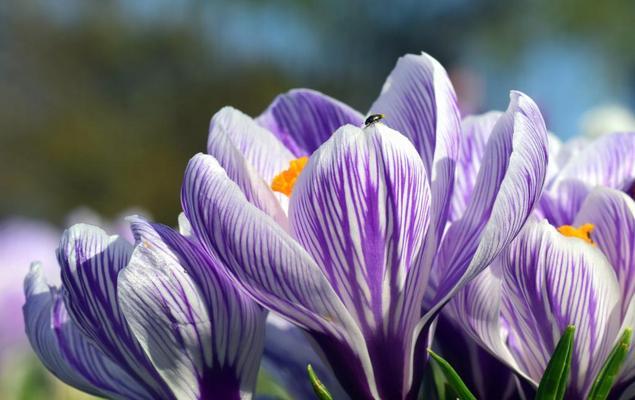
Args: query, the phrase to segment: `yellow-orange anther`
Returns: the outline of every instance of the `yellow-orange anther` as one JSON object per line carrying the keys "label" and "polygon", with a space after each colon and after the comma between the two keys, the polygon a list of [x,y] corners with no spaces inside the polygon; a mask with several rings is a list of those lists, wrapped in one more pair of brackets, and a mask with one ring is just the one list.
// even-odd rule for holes
{"label": "yellow-orange anther", "polygon": [[577,228],[569,225],[564,225],[557,228],[560,233],[565,236],[579,238],[590,244],[594,244],[593,240],[592,240],[590,235],[594,228],[593,224],[588,223],[584,224]]}
{"label": "yellow-orange anther", "polygon": [[282,172],[273,178],[271,185],[272,190],[290,196],[297,179],[308,161],[308,157],[305,156],[291,161],[288,169]]}

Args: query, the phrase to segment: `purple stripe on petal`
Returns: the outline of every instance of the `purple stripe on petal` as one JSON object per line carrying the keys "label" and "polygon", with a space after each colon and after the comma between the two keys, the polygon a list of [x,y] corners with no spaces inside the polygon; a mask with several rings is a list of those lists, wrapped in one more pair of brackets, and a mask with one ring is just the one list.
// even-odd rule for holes
{"label": "purple stripe on petal", "polygon": [[460,115],[454,90],[445,70],[434,58],[424,53],[420,55],[409,54],[400,58],[384,84],[380,96],[371,107],[370,113],[385,113],[384,121],[387,125],[403,134],[410,139],[422,158],[432,190],[432,224],[435,228],[436,235],[429,238],[431,251],[435,251],[437,242],[445,228],[445,222],[448,215],[450,200],[454,184],[454,174],[460,146]]}
{"label": "purple stripe on petal", "polygon": [[360,125],[363,120],[363,116],[349,106],[319,92],[307,89],[294,89],[285,94],[279,95],[263,114],[256,119],[259,124],[273,132],[278,138],[296,157],[310,155],[340,127],[346,124]]}
{"label": "purple stripe on petal", "polygon": [[47,285],[39,264],[34,264],[25,280],[25,288],[26,302],[24,306],[24,315],[27,335],[35,352],[44,365],[55,375],[64,382],[85,392],[95,395],[116,399],[151,399],[155,398],[131,376],[118,366],[84,336],[68,316],[61,293],[56,289]]}
{"label": "purple stripe on petal", "polygon": [[536,105],[530,98],[520,92],[512,92],[508,110],[498,121],[485,150],[484,161],[477,177],[472,198],[463,217],[451,225],[445,234],[437,260],[435,282],[442,282],[435,294],[441,305],[456,289],[470,280],[491,263],[498,254],[519,232],[540,197],[547,167],[547,136],[544,122]]}
{"label": "purple stripe on petal", "polygon": [[65,303],[70,316],[84,335],[95,343],[110,358],[139,382],[144,384],[147,390],[157,398],[172,398],[172,394],[163,381],[131,332],[119,306],[117,291],[117,277],[120,271],[128,262],[132,248],[128,242],[116,236],[109,237],[103,230],[90,225],[78,224],[65,231],[58,250],[58,258],[61,268],[61,274],[64,291]]}
{"label": "purple stripe on petal", "polygon": [[120,273],[119,286],[121,307],[134,333],[161,375],[179,399],[209,398],[210,394],[230,399],[239,399],[241,392],[246,399],[253,391],[263,345],[265,312],[251,300],[232,286],[218,268],[217,262],[208,256],[201,247],[168,227],[149,223],[139,218],[132,218],[133,229],[138,244],[127,267]]}

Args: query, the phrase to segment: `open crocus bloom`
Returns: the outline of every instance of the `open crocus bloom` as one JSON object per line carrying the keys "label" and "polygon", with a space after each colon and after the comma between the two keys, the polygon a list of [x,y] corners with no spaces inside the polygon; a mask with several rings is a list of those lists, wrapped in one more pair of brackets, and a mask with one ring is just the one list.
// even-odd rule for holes
{"label": "open crocus bloom", "polygon": [[[362,115],[332,99],[313,91],[297,90],[278,98],[256,122],[238,111],[226,107],[212,119],[207,155],[195,155],[186,169],[181,202],[196,239],[221,262],[235,282],[261,304],[306,330],[329,362],[344,389],[354,399],[415,399],[421,382],[430,322],[453,293],[484,269],[518,233],[540,195],[547,163],[547,137],[543,119],[531,98],[513,91],[509,107],[493,128],[473,190],[475,197],[449,225],[450,205],[460,141],[459,119],[454,93],[444,69],[426,54],[401,57],[370,111],[385,114],[385,120],[360,127]],[[269,184],[283,171],[290,170],[290,161],[308,155],[306,166],[296,179],[290,197],[271,191]]]}
{"label": "open crocus bloom", "polygon": [[101,229],[88,225],[75,225],[64,233],[58,252],[62,281],[61,288],[48,287],[39,265],[34,265],[25,282],[26,303],[24,309],[27,334],[34,350],[46,367],[63,381],[86,392],[115,399],[198,399],[218,397],[225,399],[251,399],[262,351],[265,315],[261,307],[236,289],[222,274],[214,258],[195,242],[164,226],[151,224],[137,217],[132,223],[137,245],[134,249],[127,241],[116,236],[108,236]]}
{"label": "open crocus bloom", "polygon": [[[576,325],[570,382],[566,394],[569,399],[585,398],[598,372],[623,329],[634,327],[633,315],[635,286],[632,278],[635,268],[632,245],[635,229],[635,202],[622,192],[611,189],[597,188],[589,195],[574,220],[575,226],[594,225],[589,238],[570,229],[557,229],[546,222],[531,221],[494,264],[468,285],[449,303],[447,311],[477,342],[536,386],[566,325]],[[635,376],[635,361],[631,352],[613,393],[617,396],[631,384]]]}

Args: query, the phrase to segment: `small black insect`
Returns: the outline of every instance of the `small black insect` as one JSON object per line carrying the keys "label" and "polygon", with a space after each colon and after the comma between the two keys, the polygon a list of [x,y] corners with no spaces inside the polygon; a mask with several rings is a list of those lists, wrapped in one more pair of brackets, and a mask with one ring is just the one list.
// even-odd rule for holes
{"label": "small black insect", "polygon": [[384,118],[384,114],[371,114],[365,121],[365,125],[366,127],[370,125],[379,121]]}

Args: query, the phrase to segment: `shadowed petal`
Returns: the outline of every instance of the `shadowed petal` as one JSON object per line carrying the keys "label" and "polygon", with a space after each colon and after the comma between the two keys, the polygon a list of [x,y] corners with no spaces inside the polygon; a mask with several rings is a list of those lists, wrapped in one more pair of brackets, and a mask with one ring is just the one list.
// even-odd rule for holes
{"label": "shadowed petal", "polygon": [[496,124],[486,148],[482,165],[477,177],[472,198],[463,217],[451,225],[445,234],[436,263],[436,281],[442,282],[436,293],[439,305],[458,288],[470,280],[491,263],[499,253],[519,232],[540,197],[547,167],[547,136],[544,122],[536,105],[530,98],[520,92],[512,92],[509,108]]}
{"label": "shadowed petal", "polygon": [[363,120],[363,116],[349,106],[319,92],[307,89],[294,89],[285,94],[279,95],[263,114],[256,119],[258,123],[273,132],[284,145],[297,157],[310,155],[340,127],[346,124],[360,125]]}
{"label": "shadowed petal", "polygon": [[457,372],[467,386],[480,399],[506,399],[510,400],[519,398],[512,369],[507,366],[490,354],[465,332],[459,325],[448,318],[442,313],[439,317],[435,329],[435,342],[444,359],[448,361]]}
{"label": "shadowed petal", "polygon": [[210,123],[207,150],[210,155],[214,156],[226,171],[228,175],[241,189],[249,201],[284,225],[286,218],[283,211],[286,207],[286,197],[274,194],[270,188],[271,181],[278,173],[288,168],[289,161],[295,158],[276,138],[272,133],[258,125],[252,118],[231,107],[225,107],[214,115]]}
{"label": "shadowed petal", "polygon": [[132,248],[128,242],[117,236],[109,236],[102,230],[93,226],[82,224],[77,224],[65,231],[58,250],[58,258],[61,268],[61,275],[64,289],[65,303],[70,316],[85,336],[91,340],[117,364],[140,383],[157,398],[171,398],[172,394],[160,377],[132,334],[119,306],[117,291],[117,277],[119,272],[128,262]]}
{"label": "shadowed petal", "polygon": [[85,338],[68,316],[62,297],[58,289],[47,285],[39,264],[34,264],[25,280],[25,288],[26,302],[24,306],[24,316],[27,335],[34,351],[42,362],[53,374],[66,383],[83,391],[94,395],[116,399],[153,399],[154,397],[149,393],[128,374],[109,359],[104,353]]}
{"label": "shadowed petal", "polygon": [[217,268],[216,263],[198,246],[170,228],[156,224],[151,224],[139,218],[133,218],[133,230],[138,243],[126,268],[122,270],[119,282],[120,304],[133,332],[157,369],[179,399],[196,399],[214,396],[230,399],[251,398],[264,340],[264,311],[231,285]]}
{"label": "shadowed petal", "polygon": [[471,338],[512,368],[518,369],[517,365],[506,344],[507,338],[507,331],[501,318],[502,288],[502,272],[498,263],[494,263],[482,272],[455,295],[443,310],[442,314],[450,318],[452,322],[459,325]]}
{"label": "shadowed petal", "polygon": [[435,235],[428,239],[432,241],[429,247],[434,248],[445,227],[454,181],[454,173],[459,152],[460,136],[460,116],[454,90],[445,70],[435,59],[426,54],[416,55],[409,54],[400,58],[384,84],[380,96],[371,107],[370,112],[386,114],[384,120],[387,125],[408,137],[412,142],[422,158],[432,190],[432,224],[435,228]]}
{"label": "shadowed petal", "polygon": [[348,374],[358,374],[364,379],[351,383],[364,386],[356,389],[361,393],[374,392],[373,376],[361,332],[319,268],[309,254],[269,217],[247,202],[243,194],[229,178],[213,157],[199,154],[192,158],[186,170],[182,192],[182,205],[194,232],[206,249],[217,257],[233,278],[234,282],[245,290],[258,302],[317,335],[332,348],[339,343],[338,352],[332,355],[341,357],[338,361],[342,367],[349,366]]}
{"label": "shadowed petal", "polygon": [[320,379],[335,399],[344,399],[348,398],[338,382],[333,372],[323,360],[312,348],[310,338],[305,332],[271,312],[267,318],[266,329],[266,338],[262,364],[262,368],[282,385],[294,399],[310,399],[315,397],[314,390],[307,376],[306,367],[310,363]]}
{"label": "shadowed petal", "polygon": [[619,305],[619,288],[614,271],[602,253],[595,247],[580,239],[563,236],[545,221],[538,223],[531,221],[502,257],[503,283],[502,315],[509,326],[509,347],[520,367],[534,382],[538,382],[563,331],[570,323],[576,327],[576,333],[572,358],[571,380],[567,394],[572,398],[583,398],[586,394],[613,345],[619,328],[614,312]]}
{"label": "shadowed petal", "polygon": [[574,223],[575,216],[580,209],[590,190],[583,182],[572,179],[560,181],[555,187],[543,193],[536,208],[536,214],[546,219],[554,226],[570,225]]}
{"label": "shadowed petal", "polygon": [[475,116],[468,116],[461,122],[462,137],[459,157],[456,172],[455,186],[452,201],[450,220],[454,221],[462,216],[470,200],[485,151],[486,145],[493,129],[496,123],[503,113],[498,111],[492,111],[487,113]]}

